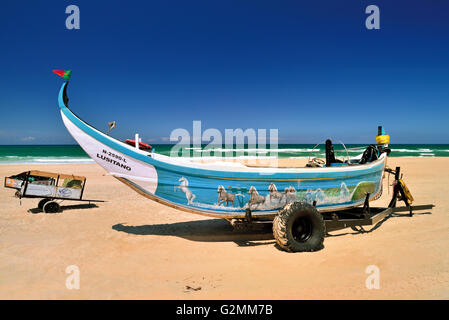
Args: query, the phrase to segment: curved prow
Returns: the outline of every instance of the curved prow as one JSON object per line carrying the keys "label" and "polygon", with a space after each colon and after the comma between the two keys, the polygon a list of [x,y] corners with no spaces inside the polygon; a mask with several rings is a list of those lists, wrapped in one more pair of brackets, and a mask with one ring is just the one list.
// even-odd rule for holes
{"label": "curved prow", "polygon": [[67,106],[68,108],[68,103],[69,99],[67,95],[67,89],[69,82],[67,81],[64,86],[63,93],[63,102],[66,108]]}
{"label": "curved prow", "polygon": [[66,92],[70,77],[71,77],[71,70],[52,70],[52,72],[60,76],[66,80],[62,86],[59,95],[59,105],[61,109],[64,107],[68,107],[68,102],[69,100]]}
{"label": "curved prow", "polygon": [[59,106],[61,109],[66,108],[68,108],[68,104],[69,100],[67,93],[67,87],[69,83],[69,81],[65,81],[61,87],[58,98],[58,102]]}

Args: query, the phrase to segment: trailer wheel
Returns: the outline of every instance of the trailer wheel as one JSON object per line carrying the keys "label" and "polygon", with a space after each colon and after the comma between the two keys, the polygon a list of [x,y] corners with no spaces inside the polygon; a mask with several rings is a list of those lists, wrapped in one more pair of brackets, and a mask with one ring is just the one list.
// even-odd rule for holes
{"label": "trailer wheel", "polygon": [[325,225],[323,217],[316,208],[311,205],[304,202],[295,202],[286,205],[276,216],[273,222],[273,234],[277,244],[283,250],[290,252],[316,251],[324,248],[323,244],[325,232]]}
{"label": "trailer wheel", "polygon": [[50,202],[45,203],[43,207],[44,212],[47,213],[56,213],[60,211],[60,206],[57,202],[53,201],[48,201]]}
{"label": "trailer wheel", "polygon": [[45,204],[51,200],[49,199],[41,199],[38,204],[38,208],[42,210],[43,210]]}

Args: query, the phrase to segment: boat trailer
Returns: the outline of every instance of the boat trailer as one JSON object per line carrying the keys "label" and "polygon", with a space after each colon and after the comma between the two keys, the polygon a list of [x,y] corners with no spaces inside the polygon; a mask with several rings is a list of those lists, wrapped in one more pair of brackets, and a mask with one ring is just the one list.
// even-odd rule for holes
{"label": "boat trailer", "polygon": [[[403,181],[400,172],[400,166],[394,170],[387,168],[385,171],[390,174],[395,174],[395,179],[393,185],[393,193],[392,198],[387,208],[377,207],[369,207],[369,198],[370,194],[367,193],[363,207],[359,207],[341,211],[337,214],[333,213],[329,215],[324,213],[325,218],[326,232],[338,230],[350,227],[355,231],[364,232],[363,226],[375,225],[387,217],[394,213],[403,212],[408,212],[409,217],[412,217],[415,211],[430,210],[435,206],[433,204],[419,205],[412,206],[411,203],[414,200],[410,192]],[[397,207],[397,201],[403,201],[405,205]],[[360,226],[360,230],[356,228]]]}
{"label": "boat trailer", "polygon": [[[393,184],[393,195],[388,207],[370,207],[369,203],[370,193],[366,194],[364,205],[352,208],[334,212],[321,212],[323,218],[324,226],[324,233],[329,236],[329,232],[348,228],[361,233],[369,232],[362,227],[367,226],[374,225],[373,229],[379,223],[390,216],[394,213],[403,212],[408,212],[408,216],[412,217],[415,211],[428,210],[434,208],[434,204],[416,205],[411,205],[414,199],[403,181],[399,166],[394,170],[387,168],[384,170],[389,174],[393,174],[395,178]],[[261,226],[273,223],[275,225],[272,218],[267,218],[263,219],[259,218],[253,218],[249,209],[247,209],[245,219],[235,220],[230,221],[235,230],[247,230],[252,227]],[[273,232],[275,238],[278,243],[279,232]],[[396,206],[398,201],[403,201],[405,206]],[[296,251],[289,248],[284,248],[287,251]],[[316,201],[314,201],[311,206],[316,207]],[[287,223],[284,227],[287,229]],[[274,219],[276,222],[277,215]],[[273,230],[276,228],[273,225]]]}

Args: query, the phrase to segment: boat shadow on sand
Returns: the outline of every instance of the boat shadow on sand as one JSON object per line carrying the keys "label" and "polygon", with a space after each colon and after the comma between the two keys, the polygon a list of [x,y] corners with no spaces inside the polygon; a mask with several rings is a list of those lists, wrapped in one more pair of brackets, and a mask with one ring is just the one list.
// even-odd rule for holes
{"label": "boat shadow on sand", "polygon": [[191,241],[212,242],[233,242],[240,246],[245,246],[271,245],[275,244],[273,237],[271,224],[256,227],[252,229],[244,230],[234,230],[230,223],[222,219],[208,219],[206,220],[201,220],[163,224],[132,226],[121,223],[111,226],[114,230],[131,234],[140,235],[177,236]]}
{"label": "boat shadow on sand", "polygon": [[[132,226],[121,223],[112,226],[112,229],[130,234],[141,235],[177,236],[191,241],[212,242],[233,242],[242,247],[265,245],[271,245],[275,244],[272,232],[272,224],[267,224],[259,226],[253,229],[243,230],[234,230],[232,226],[227,222],[221,219],[208,219],[206,220],[200,220],[167,224]],[[409,217],[408,214],[393,213],[383,219],[373,226],[368,229],[360,228],[360,227],[348,232],[349,228],[331,232],[332,234],[327,233],[325,237],[334,237],[352,235],[358,235],[372,232],[381,227],[384,222],[392,218]],[[424,212],[420,213],[414,213],[414,215],[424,215],[431,214],[431,212]]]}

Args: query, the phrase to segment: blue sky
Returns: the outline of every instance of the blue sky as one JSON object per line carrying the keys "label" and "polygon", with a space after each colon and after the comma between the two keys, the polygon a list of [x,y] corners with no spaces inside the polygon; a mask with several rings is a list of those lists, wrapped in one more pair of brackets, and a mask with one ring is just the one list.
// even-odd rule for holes
{"label": "blue sky", "polygon": [[[449,143],[449,2],[441,0],[423,1],[262,1],[258,0],[244,1],[72,1],[2,1],[0,13],[1,72],[0,77],[0,144],[68,144],[75,143],[64,127],[58,111],[57,96],[62,81],[51,69],[72,69],[72,80],[69,88],[70,106],[80,117],[101,130],[105,130],[107,121],[116,120],[119,127],[112,134],[121,139],[132,137],[138,131],[145,142],[165,142],[173,129],[184,128],[192,132],[192,120],[202,120],[203,129],[250,128],[279,128],[279,143],[316,143],[328,137],[336,137],[347,143],[373,143],[378,124],[382,124],[390,135],[392,143]],[[380,30],[366,30],[365,25],[365,7],[375,3],[380,9]],[[65,9],[70,3],[80,7],[80,30],[67,30]]]}

